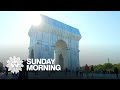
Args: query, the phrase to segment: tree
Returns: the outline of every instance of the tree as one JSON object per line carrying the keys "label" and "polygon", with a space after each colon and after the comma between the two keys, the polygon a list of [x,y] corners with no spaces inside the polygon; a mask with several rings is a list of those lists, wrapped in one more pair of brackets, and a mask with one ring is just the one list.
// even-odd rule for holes
{"label": "tree", "polygon": [[114,64],[113,66],[113,70],[116,66],[116,69],[117,67],[120,73],[120,62],[119,64]]}
{"label": "tree", "polygon": [[85,66],[82,66],[81,68],[81,72],[82,70],[84,73],[85,69],[84,71]]}
{"label": "tree", "polygon": [[110,71],[113,69],[113,65],[110,63],[105,63],[103,66],[105,70]]}
{"label": "tree", "polygon": [[95,64],[94,69],[95,72],[99,72],[103,70],[104,69],[103,65],[99,64],[100,65],[96,65]]}
{"label": "tree", "polygon": [[[102,64],[104,65],[98,64],[100,65],[96,65],[92,66],[94,67],[94,72],[99,73],[104,70],[109,72],[114,71],[115,66],[118,70],[120,73],[120,63],[118,64],[106,63]],[[81,69],[83,72],[86,71],[84,70],[85,66],[82,66]],[[91,67],[90,65],[89,67]]]}

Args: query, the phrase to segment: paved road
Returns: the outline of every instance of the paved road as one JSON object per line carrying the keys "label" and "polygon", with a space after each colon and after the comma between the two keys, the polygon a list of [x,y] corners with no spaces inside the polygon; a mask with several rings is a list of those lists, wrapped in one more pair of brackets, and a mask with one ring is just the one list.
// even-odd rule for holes
{"label": "paved road", "polygon": [[17,76],[14,76],[10,73],[8,73],[7,77],[5,73],[0,73],[0,79],[17,79],[18,78],[18,74]]}
{"label": "paved road", "polygon": [[[86,74],[83,74],[83,77],[81,77],[80,73],[77,77],[75,73],[68,73],[66,74],[62,72],[52,73],[44,72],[42,73],[38,73],[38,75],[35,75],[35,73],[30,73],[29,76],[30,79],[118,79],[115,74],[104,74],[106,75],[102,74],[93,74],[93,77],[91,73],[90,75],[89,73],[88,78]],[[120,78],[120,75],[119,76]]]}
{"label": "paved road", "polygon": [[[50,73],[46,72],[39,72],[39,73],[35,75],[35,73],[29,73],[28,77],[30,78],[28,79],[114,79],[118,79],[115,74],[104,74],[106,75],[102,74],[93,74],[93,76],[92,78],[92,74],[89,74],[88,78],[87,78],[86,74],[83,74],[83,77],[80,76],[80,73],[77,77],[75,73],[68,73],[66,74],[62,72],[52,73],[48,72]],[[13,76],[10,72],[7,77],[5,74],[6,73],[0,73],[0,79],[16,79],[19,77],[17,76],[13,77]],[[119,75],[119,80],[120,78],[120,73]]]}

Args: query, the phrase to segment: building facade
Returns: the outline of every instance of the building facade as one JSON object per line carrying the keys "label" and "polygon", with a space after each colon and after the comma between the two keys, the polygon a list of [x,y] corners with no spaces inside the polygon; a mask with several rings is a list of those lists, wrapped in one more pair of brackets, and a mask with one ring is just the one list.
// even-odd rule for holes
{"label": "building facade", "polygon": [[31,26],[30,30],[29,30],[28,34],[30,38],[29,53],[29,58],[46,58],[44,59],[53,58],[51,59],[55,58],[55,63],[61,65],[62,69],[63,70],[67,68],[71,70],[75,70],[78,66],[78,68],[80,67],[79,56],[79,40],[81,39],[81,35],[78,29],[75,28],[58,21],[43,15],[40,15],[41,19],[41,24],[37,26]]}

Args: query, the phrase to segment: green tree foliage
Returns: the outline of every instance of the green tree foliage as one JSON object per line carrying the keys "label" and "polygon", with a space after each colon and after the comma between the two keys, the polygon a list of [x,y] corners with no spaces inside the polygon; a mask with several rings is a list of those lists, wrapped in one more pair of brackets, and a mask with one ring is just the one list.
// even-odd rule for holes
{"label": "green tree foliage", "polygon": [[[106,63],[102,64],[104,65],[98,64],[100,65],[93,65],[94,71],[95,72],[100,72],[104,70],[109,72],[114,71],[115,66],[119,71],[120,73],[120,63],[118,64]],[[83,72],[85,67],[86,66],[82,66],[81,70],[82,69]],[[89,67],[91,67],[90,65]]]}
{"label": "green tree foliage", "polygon": [[113,65],[113,69],[116,67],[119,71],[120,73],[120,62],[119,64],[115,64]]}
{"label": "green tree foliage", "polygon": [[100,65],[95,65],[94,67],[94,71],[97,72],[98,71],[102,71],[104,69],[103,65],[99,64]]}
{"label": "green tree foliage", "polygon": [[103,66],[106,71],[113,71],[113,65],[110,63],[105,63]]}
{"label": "green tree foliage", "polygon": [[81,68],[81,72],[82,70],[84,73],[85,69],[85,66],[82,66]]}

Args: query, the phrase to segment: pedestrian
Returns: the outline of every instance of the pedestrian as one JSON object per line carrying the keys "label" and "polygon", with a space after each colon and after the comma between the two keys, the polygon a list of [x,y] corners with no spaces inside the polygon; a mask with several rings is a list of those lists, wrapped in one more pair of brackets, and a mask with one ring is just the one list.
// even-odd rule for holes
{"label": "pedestrian", "polygon": [[68,70],[67,66],[65,70],[65,75],[67,75],[68,71]]}
{"label": "pedestrian", "polygon": [[93,74],[94,72],[94,68],[92,64],[91,68],[92,78],[94,78]]}
{"label": "pedestrian", "polygon": [[89,76],[88,72],[89,74],[89,68],[87,64],[85,66],[85,70],[87,78],[87,80]]}
{"label": "pedestrian", "polygon": [[80,75],[81,79],[83,76],[83,72],[81,66],[80,68]]}
{"label": "pedestrian", "polygon": [[78,77],[79,70],[77,66],[76,71],[76,76]]}
{"label": "pedestrian", "polygon": [[20,71],[18,77],[18,79],[22,79],[23,78],[23,74],[22,71]]}
{"label": "pedestrian", "polygon": [[[27,61],[24,60],[23,63],[24,66],[22,72],[23,70],[23,79],[27,79],[28,77],[28,71],[26,70],[27,66]],[[37,71],[36,74],[37,76]]]}
{"label": "pedestrian", "polygon": [[117,78],[119,78],[118,74],[119,74],[118,68],[116,66],[114,69],[114,73],[115,73]]}
{"label": "pedestrian", "polygon": [[23,66],[25,67],[22,67],[22,71],[19,72],[18,80],[19,79],[27,79],[28,75],[28,72],[26,70],[26,66],[27,62],[23,60]]}
{"label": "pedestrian", "polygon": [[8,75],[8,67],[4,67],[6,68],[5,73],[7,77]]}

